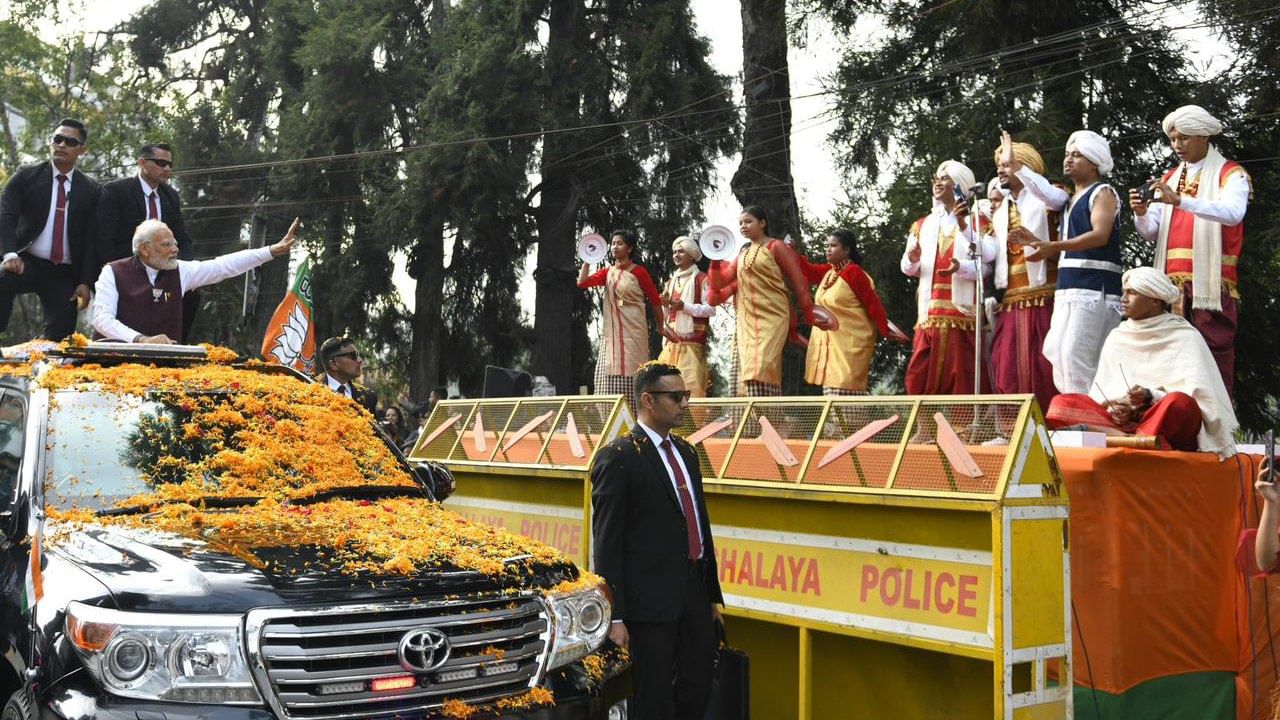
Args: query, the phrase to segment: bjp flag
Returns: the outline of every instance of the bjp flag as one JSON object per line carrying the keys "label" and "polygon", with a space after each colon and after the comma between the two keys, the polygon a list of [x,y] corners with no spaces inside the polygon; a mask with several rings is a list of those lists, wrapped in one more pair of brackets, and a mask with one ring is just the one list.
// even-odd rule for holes
{"label": "bjp flag", "polygon": [[309,375],[314,371],[316,350],[315,330],[312,320],[312,295],[311,272],[309,259],[304,259],[296,274],[293,284],[273,314],[264,337],[261,353],[265,360],[294,368]]}

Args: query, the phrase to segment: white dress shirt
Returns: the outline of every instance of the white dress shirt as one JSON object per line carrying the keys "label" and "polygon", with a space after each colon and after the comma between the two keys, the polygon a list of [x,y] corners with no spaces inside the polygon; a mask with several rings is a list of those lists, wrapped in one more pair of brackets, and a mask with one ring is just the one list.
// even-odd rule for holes
{"label": "white dress shirt", "polygon": [[[191,261],[179,260],[177,269],[182,294],[241,274],[272,260],[270,247],[237,251],[206,261]],[[126,342],[133,342],[143,335],[117,319],[119,295],[113,270],[109,264],[103,267],[95,286],[95,297],[91,314],[93,327],[108,339]],[[159,271],[149,266],[145,266],[149,281],[153,284]]]}
{"label": "white dress shirt", "polygon": [[156,195],[155,201],[157,214],[154,219],[163,221],[163,212],[158,191],[158,187],[152,187],[142,176],[140,171],[137,176],[139,182],[142,188],[144,205],[144,215],[150,220],[150,195]]}
{"label": "white dress shirt", "polygon": [[[51,259],[53,244],[53,231],[56,214],[56,207],[58,191],[58,174],[64,174],[67,180],[63,181],[66,192],[66,201],[69,206],[71,196],[72,180],[74,176],[74,167],[71,172],[64,173],[60,170],[50,161],[53,174],[51,185],[48,215],[45,226],[29,246],[28,251],[34,256],[47,260]],[[66,225],[69,219],[69,207],[64,210],[63,247],[63,262],[67,263],[71,262],[70,244]],[[3,262],[19,257],[17,253],[10,252],[3,255]]]}
{"label": "white dress shirt", "polygon": [[[1218,222],[1225,226],[1233,226],[1239,224],[1245,217],[1251,189],[1246,177],[1243,173],[1237,172],[1231,174],[1215,202],[1183,195],[1181,199],[1180,209],[1207,220]],[[1158,237],[1160,225],[1167,207],[1166,203],[1153,203],[1149,205],[1145,215],[1139,216],[1135,213],[1135,226],[1140,236],[1149,241],[1155,241]],[[1204,160],[1196,163],[1188,163],[1183,175],[1191,179],[1200,173]]]}
{"label": "white dress shirt", "polygon": [[[680,491],[670,464],[667,453],[662,449],[662,443],[670,440],[660,435],[642,422],[638,421],[637,426],[643,430],[651,439],[667,471],[668,479],[678,500],[680,496]],[[698,531],[700,542],[705,551],[706,544],[702,534],[702,529],[697,507],[696,498],[693,493],[691,477],[682,455],[677,447],[671,442],[672,452],[686,481],[695,517],[694,521]]]}
{"label": "white dress shirt", "polygon": [[346,397],[354,399],[353,389],[349,383],[342,383],[326,372],[325,376],[328,387],[335,392],[345,395]]}
{"label": "white dress shirt", "polygon": [[1066,191],[1051,184],[1046,178],[1025,165],[1023,165],[1016,174],[1023,184],[1024,188],[1041,200],[1049,210],[1060,211],[1066,207],[1071,199],[1071,195]]}

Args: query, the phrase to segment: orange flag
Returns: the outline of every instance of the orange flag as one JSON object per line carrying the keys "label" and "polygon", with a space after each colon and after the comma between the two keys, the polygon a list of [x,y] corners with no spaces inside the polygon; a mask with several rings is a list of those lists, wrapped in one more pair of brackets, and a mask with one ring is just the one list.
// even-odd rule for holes
{"label": "orange flag", "polygon": [[275,311],[264,336],[261,353],[265,360],[294,368],[309,375],[314,372],[316,350],[315,331],[312,319],[312,290],[310,260],[305,258],[297,273],[292,286]]}

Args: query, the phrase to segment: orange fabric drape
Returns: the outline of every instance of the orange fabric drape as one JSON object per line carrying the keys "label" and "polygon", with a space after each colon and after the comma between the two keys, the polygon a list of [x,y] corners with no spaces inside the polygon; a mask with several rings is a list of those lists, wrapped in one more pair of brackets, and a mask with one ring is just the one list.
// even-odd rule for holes
{"label": "orange fabric drape", "polygon": [[[1256,720],[1272,717],[1268,695],[1276,683],[1271,658],[1273,638],[1280,639],[1280,575],[1261,580],[1247,580],[1236,567],[1237,542],[1243,528],[1257,526],[1254,484],[1259,458],[1242,455],[1222,463],[1212,454],[1109,449],[1058,449],[1057,456],[1071,501],[1071,548],[1072,594],[1078,620],[1074,635],[1074,682],[1118,694],[1152,678],[1199,671],[1226,671],[1236,673],[1237,718],[1248,718],[1252,703]],[[1253,703],[1255,676],[1257,697]]]}

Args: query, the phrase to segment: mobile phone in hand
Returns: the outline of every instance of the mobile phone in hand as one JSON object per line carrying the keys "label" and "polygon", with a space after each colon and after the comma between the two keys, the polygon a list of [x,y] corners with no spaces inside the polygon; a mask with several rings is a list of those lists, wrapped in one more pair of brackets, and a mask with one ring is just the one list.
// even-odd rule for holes
{"label": "mobile phone in hand", "polygon": [[1275,430],[1268,430],[1264,437],[1264,449],[1265,457],[1264,461],[1267,467],[1266,482],[1275,483]]}

